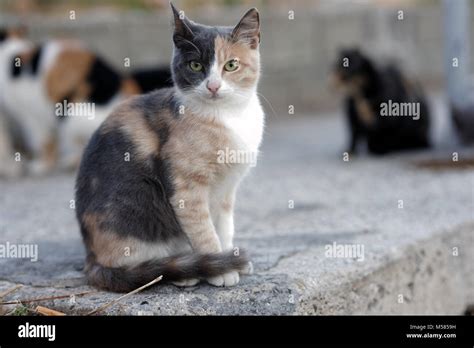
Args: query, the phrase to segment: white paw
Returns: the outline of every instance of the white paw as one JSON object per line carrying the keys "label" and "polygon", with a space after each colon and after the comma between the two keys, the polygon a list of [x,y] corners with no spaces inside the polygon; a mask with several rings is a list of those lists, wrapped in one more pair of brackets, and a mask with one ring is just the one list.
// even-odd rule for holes
{"label": "white paw", "polygon": [[212,285],[221,287],[222,286],[228,287],[229,286],[233,286],[239,283],[239,273],[236,271],[232,271],[222,275],[210,278],[207,279],[207,282]]}
{"label": "white paw", "polygon": [[253,274],[254,270],[253,265],[251,261],[249,261],[246,267],[242,269],[239,273],[243,275],[248,275]]}
{"label": "white paw", "polygon": [[199,284],[199,279],[186,279],[184,280],[172,282],[173,285],[180,287],[190,287],[195,286],[198,282]]}

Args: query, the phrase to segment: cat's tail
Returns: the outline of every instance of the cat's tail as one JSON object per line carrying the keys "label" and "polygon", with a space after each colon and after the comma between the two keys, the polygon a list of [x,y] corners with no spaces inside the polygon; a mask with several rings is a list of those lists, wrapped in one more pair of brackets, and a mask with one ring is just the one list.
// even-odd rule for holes
{"label": "cat's tail", "polygon": [[85,270],[89,284],[105,290],[117,292],[128,292],[133,290],[150,282],[161,275],[163,276],[163,281],[172,281],[174,282],[189,279],[200,279],[209,278],[221,275],[231,271],[244,271],[249,265],[249,260],[245,251],[239,249],[238,253],[233,250],[220,253],[208,254],[188,254],[172,256],[160,259],[146,261],[134,266],[125,267],[105,267],[95,262],[89,262]]}

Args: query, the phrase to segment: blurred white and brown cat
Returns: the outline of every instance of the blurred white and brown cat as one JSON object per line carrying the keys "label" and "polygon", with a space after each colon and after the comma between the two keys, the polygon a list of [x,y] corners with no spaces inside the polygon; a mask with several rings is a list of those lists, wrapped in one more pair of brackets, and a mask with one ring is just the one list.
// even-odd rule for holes
{"label": "blurred white and brown cat", "polygon": [[14,177],[26,172],[36,174],[46,173],[56,168],[75,168],[78,164],[83,148],[94,131],[119,102],[133,95],[147,92],[154,89],[171,86],[171,74],[168,67],[160,67],[133,71],[129,74],[123,74],[77,40],[50,40],[40,45],[34,45],[26,39],[22,29],[0,30],[0,88],[2,92],[0,99],[0,176]]}

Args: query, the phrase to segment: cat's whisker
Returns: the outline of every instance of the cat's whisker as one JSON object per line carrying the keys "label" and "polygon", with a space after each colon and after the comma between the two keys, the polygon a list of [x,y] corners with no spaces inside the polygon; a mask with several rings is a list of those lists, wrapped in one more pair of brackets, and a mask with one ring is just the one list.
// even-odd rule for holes
{"label": "cat's whisker", "polygon": [[264,99],[267,103],[269,107],[270,107],[273,114],[276,118],[278,118],[278,114],[277,114],[269,100],[265,97],[262,93],[256,92],[257,95]]}

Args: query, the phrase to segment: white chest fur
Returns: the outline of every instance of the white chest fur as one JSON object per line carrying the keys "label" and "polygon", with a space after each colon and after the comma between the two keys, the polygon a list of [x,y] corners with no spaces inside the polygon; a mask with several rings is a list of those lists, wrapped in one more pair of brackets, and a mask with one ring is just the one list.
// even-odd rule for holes
{"label": "white chest fur", "polygon": [[245,108],[237,110],[229,110],[224,113],[221,119],[224,125],[231,133],[236,143],[237,150],[257,152],[261,142],[263,134],[264,122],[264,115],[263,110],[257,96],[255,94]]}
{"label": "white chest fur", "polygon": [[[228,149],[219,149],[224,152],[224,161],[227,165],[225,175],[211,187],[210,202],[210,207],[213,221],[220,236],[228,236],[222,238],[228,242],[222,241],[224,249],[228,249],[232,244],[233,226],[233,215],[232,211],[221,211],[221,201],[229,202],[234,200],[235,194],[237,187],[242,179],[248,171],[250,167],[255,166],[258,154],[258,150],[262,140],[264,125],[264,113],[256,93],[244,108],[228,109],[224,112],[220,113],[220,120],[226,129],[230,134],[232,141]],[[218,155],[218,161],[223,158]]]}

